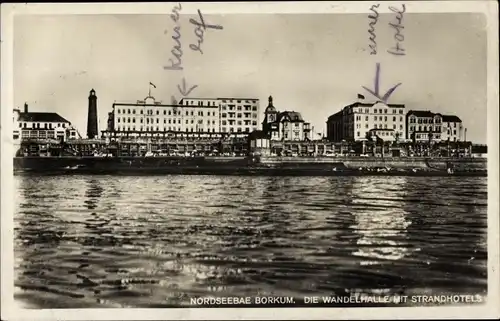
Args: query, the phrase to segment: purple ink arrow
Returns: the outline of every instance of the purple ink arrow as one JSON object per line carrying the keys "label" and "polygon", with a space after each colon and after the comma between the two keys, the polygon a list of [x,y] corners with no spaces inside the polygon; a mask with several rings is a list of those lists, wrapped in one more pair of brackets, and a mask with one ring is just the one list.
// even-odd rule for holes
{"label": "purple ink arrow", "polygon": [[387,102],[389,98],[396,89],[398,87],[403,83],[399,83],[391,88],[381,97],[379,92],[379,88],[380,68],[380,63],[376,63],[376,75],[375,79],[374,90],[372,90],[364,86],[362,86],[364,89],[385,103],[387,103]]}

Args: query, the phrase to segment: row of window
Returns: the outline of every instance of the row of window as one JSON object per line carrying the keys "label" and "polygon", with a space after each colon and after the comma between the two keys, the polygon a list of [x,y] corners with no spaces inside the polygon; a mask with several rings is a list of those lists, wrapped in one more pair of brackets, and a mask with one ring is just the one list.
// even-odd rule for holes
{"label": "row of window", "polygon": [[[197,102],[197,106],[204,106],[204,101],[188,101],[184,100],[180,102],[180,105],[183,105],[184,101],[186,106],[191,106],[195,105],[195,102]],[[207,106],[217,106],[216,103],[217,102],[213,102],[207,101]]]}
{"label": "row of window", "polygon": [[231,112],[229,113],[222,113],[221,116],[223,118],[242,118],[244,115],[244,118],[249,118],[251,117],[255,119],[257,118],[257,113],[252,113],[254,114],[248,113],[237,113],[237,114],[233,112],[231,114]]}
{"label": "row of window", "polygon": [[55,138],[55,132],[53,131],[46,131],[28,130],[23,130],[21,134],[21,137],[24,138]]}
{"label": "row of window", "polygon": [[[47,129],[53,129],[63,127],[61,128],[66,128],[66,123],[43,123],[35,122],[37,123],[32,123],[32,127],[30,128],[38,129],[42,129],[40,128]],[[28,123],[24,122],[25,123],[19,123],[19,128],[28,128]]]}
{"label": "row of window", "polygon": [[[428,124],[437,123],[441,123],[441,118],[435,118],[434,121],[430,118],[418,118],[418,121],[419,124],[425,124],[430,123]],[[414,117],[410,117],[410,123],[416,123],[417,121]]]}
{"label": "row of window", "polygon": [[[227,107],[222,105],[221,110],[226,111],[226,110],[233,111],[231,110],[243,111],[242,106],[228,105]],[[243,105],[245,111],[256,111],[258,110],[257,106]]]}
{"label": "row of window", "polygon": [[[432,126],[426,127],[428,126],[418,126],[418,132],[419,131],[434,131],[434,127]],[[435,129],[436,132],[441,132],[441,126],[436,126]],[[417,127],[415,126],[410,126],[410,131],[415,131],[415,130]]]}
{"label": "row of window", "polygon": [[[124,118],[117,118],[117,123],[136,123],[136,119],[134,118],[128,118],[122,117]],[[168,124],[181,124],[182,119],[168,119]],[[146,118],[146,124],[154,124],[154,118]],[[205,120],[208,125],[212,124],[213,125],[217,124],[215,120]],[[192,123],[190,124],[195,124],[194,119],[186,119],[185,122],[187,124]],[[203,124],[204,121],[201,119],[196,121],[197,124]],[[160,119],[156,118],[156,124],[160,124]],[[163,124],[167,124],[167,119],[163,119]],[[144,123],[143,119],[141,118],[139,122]]]}
{"label": "row of window", "polygon": [[[374,120],[377,121],[386,121],[388,120],[388,116],[374,116]],[[362,119],[362,116],[356,116],[356,120],[359,121],[363,120]],[[392,120],[395,121],[397,121],[397,117],[395,116],[393,116]],[[369,116],[365,116],[365,121],[369,121]],[[403,116],[400,116],[399,119],[399,121],[403,121]]]}
{"label": "row of window", "polygon": [[[152,127],[147,126],[145,127],[141,126],[137,128],[138,131],[143,131],[147,132],[152,131],[181,131],[181,127],[174,127],[170,126],[168,127],[150,126]],[[192,132],[216,132],[216,128],[208,128],[206,129],[202,128],[198,128],[190,127],[186,130]],[[136,126],[121,127],[119,126],[115,129],[118,131],[136,131]]]}
{"label": "row of window", "polygon": [[[420,133],[422,134],[418,134],[414,135],[417,136],[414,138],[419,139],[429,139],[429,137],[427,133]],[[440,139],[440,135],[435,133],[433,133],[432,136],[433,139]]]}
{"label": "row of window", "polygon": [[[383,124],[379,124],[378,127],[376,123],[373,128],[376,129],[388,129],[387,124],[381,125]],[[400,125],[399,128],[401,130],[403,130],[403,125]],[[396,125],[393,125],[393,129],[396,129]]]}
{"label": "row of window", "polygon": [[250,125],[250,122],[253,126],[257,126],[257,122],[255,121],[245,120],[244,123],[240,120],[236,122],[235,120],[231,120],[225,121],[227,120],[222,120],[221,124],[224,125],[236,125],[234,124],[241,125]]}
{"label": "row of window", "polygon": [[[364,113],[369,114],[371,110],[370,108],[365,108],[363,111],[363,108],[358,108],[360,109],[353,108],[352,112],[354,113],[358,112],[362,114],[364,110]],[[374,108],[372,113],[387,114],[388,114],[388,109],[378,109]],[[399,109],[399,113],[397,109],[392,109],[392,114],[398,114],[396,113],[403,114],[404,114],[404,110],[403,109]]]}
{"label": "row of window", "polygon": [[[181,111],[179,110],[163,110],[163,115],[174,116],[179,116],[181,115]],[[117,114],[136,114],[136,110],[134,109],[123,109],[117,108]],[[216,116],[216,111],[197,111],[197,115],[200,116],[204,116],[206,112],[206,116]],[[160,115],[160,111],[156,109],[156,113],[152,110],[151,109],[146,111],[146,115]],[[194,111],[192,110],[190,111],[185,111],[185,115],[188,116],[194,116]],[[143,115],[145,110],[141,109],[140,108],[139,114]]]}
{"label": "row of window", "polygon": [[[244,132],[248,133],[250,132],[250,128],[247,128],[249,127],[242,129],[244,128],[239,127],[237,129],[236,127],[236,132]],[[228,132],[228,128],[224,127],[222,127],[221,130],[223,132]],[[231,127],[229,129],[230,134],[231,133],[235,132],[235,128]],[[253,129],[255,129],[254,127]]]}
{"label": "row of window", "polygon": [[[380,131],[376,133],[377,135],[384,136],[394,136],[395,134],[396,133],[392,131],[388,132],[390,131]],[[358,130],[357,135],[357,137],[361,137],[361,134]]]}

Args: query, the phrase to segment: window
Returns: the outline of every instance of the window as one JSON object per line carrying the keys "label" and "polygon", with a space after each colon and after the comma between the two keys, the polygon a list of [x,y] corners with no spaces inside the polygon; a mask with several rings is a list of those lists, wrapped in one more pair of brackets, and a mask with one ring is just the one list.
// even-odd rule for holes
{"label": "window", "polygon": [[129,114],[131,113],[129,108],[127,111],[128,115]]}
{"label": "window", "polygon": [[396,121],[396,116],[394,116],[393,119],[393,121]]}
{"label": "window", "polygon": [[374,109],[374,113],[377,113],[377,109]]}
{"label": "window", "polygon": [[387,109],[384,109],[384,113],[387,114]]}
{"label": "window", "polygon": [[403,114],[403,110],[401,110],[403,109],[399,110],[399,114]]}
{"label": "window", "polygon": [[387,121],[387,116],[384,116],[384,121]]}
{"label": "window", "polygon": [[403,121],[403,116],[400,116],[400,121]]}

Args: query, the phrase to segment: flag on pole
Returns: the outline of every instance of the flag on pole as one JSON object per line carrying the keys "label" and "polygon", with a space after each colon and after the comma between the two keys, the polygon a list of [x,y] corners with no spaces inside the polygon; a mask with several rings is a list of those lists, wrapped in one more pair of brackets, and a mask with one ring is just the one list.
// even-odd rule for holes
{"label": "flag on pole", "polygon": [[148,83],[155,88],[157,87],[152,83],[152,82]]}
{"label": "flag on pole", "polygon": [[358,94],[357,97],[359,99],[365,99],[365,96],[361,94]]}

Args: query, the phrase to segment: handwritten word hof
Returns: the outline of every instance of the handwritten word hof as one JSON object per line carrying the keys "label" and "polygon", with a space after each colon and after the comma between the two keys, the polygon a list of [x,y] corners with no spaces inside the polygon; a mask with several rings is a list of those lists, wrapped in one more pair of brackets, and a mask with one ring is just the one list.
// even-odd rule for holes
{"label": "handwritten word hof", "polygon": [[[395,42],[394,46],[387,50],[387,52],[393,55],[399,56],[403,56],[406,54],[403,45],[404,39],[403,31],[404,27],[403,23],[404,13],[406,12],[406,8],[405,4],[402,4],[400,9],[389,5],[389,10],[396,14],[395,15],[394,19],[388,24],[390,28],[394,30],[393,38]],[[370,12],[368,16],[369,22],[369,27],[368,31],[369,37],[369,41],[370,55],[376,55],[378,50],[376,38],[377,38],[376,32],[376,28],[379,18],[379,14],[378,10],[381,4],[371,5]]]}
{"label": "handwritten word hof", "polygon": [[[173,58],[169,58],[170,65],[164,66],[164,70],[175,71],[184,71],[183,59],[183,53],[182,36],[180,18],[180,13],[182,9],[182,5],[179,2],[172,10],[170,16],[171,20],[175,23],[174,33],[171,37],[175,43],[171,51]],[[202,45],[204,41],[205,33],[209,30],[222,30],[223,26],[207,23],[202,13],[198,8],[198,18],[196,19],[191,18],[189,21],[193,28],[193,32],[196,37],[196,43],[189,44],[189,48],[193,51],[203,54]],[[187,80],[183,76],[181,83],[176,86],[182,98],[186,97],[198,87],[198,85],[189,86]],[[173,94],[171,97],[171,103],[175,105],[178,101]]]}

